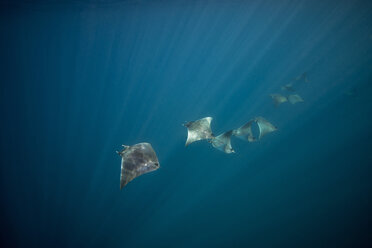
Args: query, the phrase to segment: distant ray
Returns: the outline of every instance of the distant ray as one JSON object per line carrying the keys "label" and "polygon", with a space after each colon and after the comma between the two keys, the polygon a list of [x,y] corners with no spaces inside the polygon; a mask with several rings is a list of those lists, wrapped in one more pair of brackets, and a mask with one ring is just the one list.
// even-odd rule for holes
{"label": "distant ray", "polygon": [[285,96],[278,94],[270,94],[270,96],[272,99],[275,105],[276,106],[280,105],[282,103],[287,102],[287,98]]}
{"label": "distant ray", "polygon": [[120,190],[127,184],[135,178],[140,176],[146,173],[156,170],[160,167],[156,154],[152,147],[150,143],[141,143],[131,146],[127,146],[123,145],[124,149],[116,152],[122,157],[121,163]]}
{"label": "distant ray", "polygon": [[295,104],[299,102],[304,102],[304,99],[303,101],[302,97],[297,94],[292,94],[294,95],[290,95],[288,96],[288,100],[291,104]]}
{"label": "distant ray", "polygon": [[298,81],[299,80],[304,80],[304,82],[308,83],[309,81],[307,76],[307,72],[305,72],[303,73],[294,79],[294,80]]}
{"label": "distant ray", "polygon": [[252,127],[252,123],[256,122],[254,121],[256,120],[251,120],[242,126],[232,131],[234,132],[231,134],[243,140],[245,140],[251,142],[257,141],[255,140],[257,139],[253,136]]}
{"label": "distant ray", "polygon": [[211,117],[207,117],[194,121],[187,122],[186,124],[182,124],[188,129],[188,135],[187,140],[185,146],[187,146],[192,143],[196,141],[205,139],[209,139],[213,138],[213,133],[212,133],[210,125],[213,118]]}
{"label": "distant ray", "polygon": [[292,84],[290,83],[287,84],[281,87],[282,90],[285,90],[291,92],[295,92],[295,89],[294,89]]}
{"label": "distant ray", "polygon": [[217,136],[212,139],[211,140],[212,146],[219,150],[224,152],[227,153],[232,153],[236,152],[232,149],[231,142],[231,136],[233,132],[233,130],[231,130]]}
{"label": "distant ray", "polygon": [[277,128],[269,122],[262,117],[256,117],[255,120],[259,128],[259,139],[260,139],[265,135],[269,133],[277,130]]}

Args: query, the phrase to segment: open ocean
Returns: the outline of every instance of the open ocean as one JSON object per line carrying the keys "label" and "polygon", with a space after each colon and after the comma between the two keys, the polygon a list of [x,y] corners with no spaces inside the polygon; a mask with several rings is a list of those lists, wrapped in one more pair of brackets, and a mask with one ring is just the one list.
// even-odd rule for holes
{"label": "open ocean", "polygon": [[[372,247],[372,1],[362,0],[269,0],[167,1],[163,0],[113,1],[94,0],[66,1],[21,1],[0,2],[0,247],[9,247],[300,247]],[[205,139],[186,146],[187,129],[181,124],[208,116],[213,117],[211,128],[216,135],[241,126],[255,117],[262,116],[279,129],[252,143],[232,137],[231,144],[236,153],[226,154],[214,148]],[[141,142],[150,142],[159,158],[160,169],[136,178],[120,190],[120,157],[116,152],[122,144],[133,145]],[[293,94],[281,87],[290,83],[304,101],[294,104],[287,102],[275,106],[269,94]]]}

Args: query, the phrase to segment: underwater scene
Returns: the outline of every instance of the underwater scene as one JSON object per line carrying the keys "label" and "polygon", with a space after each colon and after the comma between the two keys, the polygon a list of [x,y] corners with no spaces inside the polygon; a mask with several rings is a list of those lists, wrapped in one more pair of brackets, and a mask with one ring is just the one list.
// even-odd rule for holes
{"label": "underwater scene", "polygon": [[372,1],[360,0],[246,0],[121,0],[32,1],[21,0],[0,2],[0,136],[0,247],[324,247],[372,247]]}

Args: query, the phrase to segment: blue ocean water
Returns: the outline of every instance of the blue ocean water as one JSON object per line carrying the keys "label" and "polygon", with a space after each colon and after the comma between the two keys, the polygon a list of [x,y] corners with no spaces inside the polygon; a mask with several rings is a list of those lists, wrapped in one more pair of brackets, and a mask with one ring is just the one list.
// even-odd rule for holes
{"label": "blue ocean water", "polygon": [[[371,247],[372,143],[372,85],[372,5],[370,1],[292,1],[288,0],[278,1],[82,1],[17,1],[0,4],[0,76],[0,130],[1,194],[0,228],[1,247]],[[235,154],[225,154],[211,147],[208,142],[198,141],[185,148],[187,132],[182,123],[207,116],[213,117],[212,128],[215,135],[240,126],[256,116],[262,116],[279,128],[253,144],[232,138]],[[132,145],[141,142],[151,142],[159,158],[161,169],[135,179],[120,191],[120,157],[114,152],[123,144]],[[287,102],[275,108],[269,95],[273,93],[286,93],[280,87],[291,82],[305,102],[292,105]],[[306,71],[309,82],[292,80]]]}

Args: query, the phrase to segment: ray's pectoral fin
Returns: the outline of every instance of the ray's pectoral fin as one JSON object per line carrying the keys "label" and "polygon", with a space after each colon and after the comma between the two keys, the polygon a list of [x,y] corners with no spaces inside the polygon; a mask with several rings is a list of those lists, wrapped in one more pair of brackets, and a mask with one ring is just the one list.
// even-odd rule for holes
{"label": "ray's pectoral fin", "polygon": [[129,165],[128,161],[124,161],[124,159],[122,159],[121,169],[120,182],[120,189],[121,189],[131,181],[138,176],[135,169],[130,169],[129,167],[135,166],[133,164]]}

